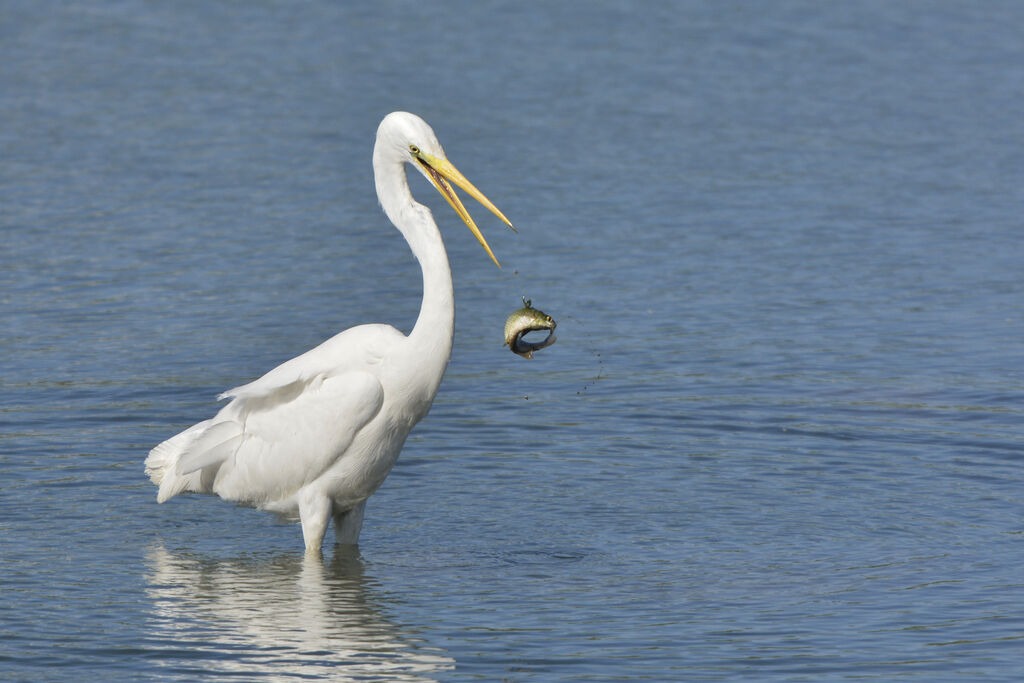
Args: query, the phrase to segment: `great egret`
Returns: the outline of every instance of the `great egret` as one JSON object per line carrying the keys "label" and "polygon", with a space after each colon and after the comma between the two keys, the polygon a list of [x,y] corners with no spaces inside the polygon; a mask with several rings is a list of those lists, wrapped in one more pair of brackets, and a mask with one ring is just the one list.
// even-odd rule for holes
{"label": "great egret", "polygon": [[385,214],[404,236],[421,267],[424,287],[421,310],[409,336],[386,324],[361,325],[342,332],[248,384],[227,391],[219,397],[233,399],[211,419],[200,422],[153,448],[145,462],[146,472],[159,488],[157,501],[161,503],[184,491],[216,494],[222,498],[300,519],[306,551],[319,552],[328,523],[333,516],[338,543],[356,544],[361,528],[365,502],[388,476],[412,427],[426,415],[436,394],[451,353],[454,324],[454,298],[451,271],[442,237],[429,209],[413,200],[403,165],[410,163],[442,194],[497,265],[497,259],[450,184],[454,182],[512,228],[510,221],[448,161],[431,127],[417,115],[395,111],[384,118],[378,128],[373,156],[376,191]]}

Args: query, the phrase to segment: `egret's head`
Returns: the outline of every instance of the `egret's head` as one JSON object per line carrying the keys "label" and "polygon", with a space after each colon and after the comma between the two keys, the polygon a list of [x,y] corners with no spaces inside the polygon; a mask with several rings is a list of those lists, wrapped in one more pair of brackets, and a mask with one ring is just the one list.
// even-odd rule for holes
{"label": "egret's head", "polygon": [[422,118],[407,112],[392,112],[385,117],[378,129],[377,144],[386,144],[395,157],[413,165],[444,197],[464,222],[496,264],[500,266],[490,247],[449,183],[455,183],[502,220],[506,225],[515,230],[510,221],[448,161],[441,145],[430,126]]}
{"label": "egret's head", "polygon": [[399,111],[388,114],[382,121],[378,129],[378,144],[384,143],[390,148],[392,155],[409,163],[414,163],[415,158],[410,150],[410,146],[414,146],[424,153],[440,158],[445,158],[444,151],[433,130],[423,119],[414,114]]}

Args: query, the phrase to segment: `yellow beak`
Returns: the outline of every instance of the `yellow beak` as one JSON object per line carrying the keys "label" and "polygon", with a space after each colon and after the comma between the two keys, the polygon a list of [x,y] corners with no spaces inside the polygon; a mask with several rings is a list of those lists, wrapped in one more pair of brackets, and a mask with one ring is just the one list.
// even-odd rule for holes
{"label": "yellow beak", "polygon": [[488,199],[445,158],[437,158],[421,152],[415,158],[426,171],[432,183],[439,192],[444,197],[467,226],[495,263],[500,268],[500,264],[480,231],[448,181],[453,182],[497,216],[515,232],[513,225]]}

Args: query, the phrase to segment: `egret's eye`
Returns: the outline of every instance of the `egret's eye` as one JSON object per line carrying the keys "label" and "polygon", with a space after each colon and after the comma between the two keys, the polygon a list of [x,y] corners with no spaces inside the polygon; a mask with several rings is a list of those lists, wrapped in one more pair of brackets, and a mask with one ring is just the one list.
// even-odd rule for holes
{"label": "egret's eye", "polygon": [[414,155],[419,155],[420,153],[420,149],[415,145],[410,143],[409,147],[409,151]]}

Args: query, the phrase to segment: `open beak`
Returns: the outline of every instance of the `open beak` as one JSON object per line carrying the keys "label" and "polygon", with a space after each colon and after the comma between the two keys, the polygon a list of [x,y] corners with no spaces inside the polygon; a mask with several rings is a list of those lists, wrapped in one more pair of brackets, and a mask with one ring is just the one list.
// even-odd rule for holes
{"label": "open beak", "polygon": [[510,228],[515,231],[511,223],[494,205],[489,199],[485,196],[446,159],[434,157],[424,153],[420,153],[415,157],[418,163],[423,167],[432,183],[439,192],[448,202],[463,221],[495,263],[500,269],[500,264],[479,229],[455,192],[449,181],[457,185],[502,220]]}

